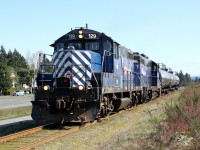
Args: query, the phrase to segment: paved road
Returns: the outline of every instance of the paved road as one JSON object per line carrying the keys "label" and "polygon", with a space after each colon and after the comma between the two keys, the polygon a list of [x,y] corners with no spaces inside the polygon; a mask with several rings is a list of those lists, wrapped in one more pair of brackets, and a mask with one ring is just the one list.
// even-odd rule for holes
{"label": "paved road", "polygon": [[32,100],[33,96],[32,94],[27,94],[29,95],[19,96],[0,96],[0,109],[9,108],[18,107],[27,106],[31,106],[31,102],[30,101]]}
{"label": "paved road", "polygon": [[14,118],[5,120],[1,120],[0,123],[0,128],[3,126],[9,125],[16,124],[23,122],[33,121],[31,117],[32,116],[23,116],[25,117]]}

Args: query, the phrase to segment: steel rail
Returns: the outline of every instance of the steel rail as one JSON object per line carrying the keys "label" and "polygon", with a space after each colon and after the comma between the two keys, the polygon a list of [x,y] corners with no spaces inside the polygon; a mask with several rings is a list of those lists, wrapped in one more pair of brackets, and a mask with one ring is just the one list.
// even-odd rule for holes
{"label": "steel rail", "polygon": [[[84,128],[91,125],[91,123],[87,123],[85,124],[83,125],[85,126],[80,126],[71,128],[66,131],[63,131],[50,136],[46,137],[42,139],[40,139],[40,140],[30,144],[24,146],[19,148],[18,150],[29,150],[33,149],[33,148],[43,144],[54,140],[58,138],[62,137],[71,133],[77,131],[81,128]],[[94,121],[93,124],[98,122],[96,121]]]}
{"label": "steel rail", "polygon": [[52,124],[53,123],[49,124],[48,124],[33,128],[19,132],[12,134],[6,136],[0,137],[0,143],[5,142],[18,138],[31,134],[32,134],[39,131],[43,130],[43,128],[47,126]]}

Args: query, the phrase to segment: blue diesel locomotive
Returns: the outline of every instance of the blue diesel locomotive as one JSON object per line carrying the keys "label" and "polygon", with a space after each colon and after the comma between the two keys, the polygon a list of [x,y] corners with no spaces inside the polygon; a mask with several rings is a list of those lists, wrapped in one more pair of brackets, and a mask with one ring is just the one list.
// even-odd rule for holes
{"label": "blue diesel locomotive", "polygon": [[47,61],[46,54],[39,54],[39,60],[38,71],[36,79],[37,85],[34,92],[34,100],[32,101],[32,118],[37,121],[66,122],[88,122],[100,117],[105,117],[114,111],[130,107],[151,99],[155,95],[160,96],[162,92],[166,93],[170,90],[176,89],[179,85],[179,78],[171,71],[151,60],[146,55],[135,52],[121,45],[105,34],[86,28],[81,27],[72,30],[58,39],[51,45],[54,49],[51,61]]}

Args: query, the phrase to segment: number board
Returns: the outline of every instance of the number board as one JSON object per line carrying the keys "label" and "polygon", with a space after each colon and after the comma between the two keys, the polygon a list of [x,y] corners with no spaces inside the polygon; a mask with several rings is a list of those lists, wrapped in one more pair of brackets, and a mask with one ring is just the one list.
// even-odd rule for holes
{"label": "number board", "polygon": [[77,34],[68,34],[67,37],[67,39],[71,40],[75,39],[79,39],[78,38]]}
{"label": "number board", "polygon": [[[83,39],[99,39],[99,34],[93,33],[85,33],[83,37]],[[67,37],[68,40],[72,40],[79,39],[78,34],[72,33],[73,34],[68,34]]]}
{"label": "number board", "polygon": [[99,39],[99,34],[93,33],[87,33],[89,34],[85,34],[85,38],[88,39]]}

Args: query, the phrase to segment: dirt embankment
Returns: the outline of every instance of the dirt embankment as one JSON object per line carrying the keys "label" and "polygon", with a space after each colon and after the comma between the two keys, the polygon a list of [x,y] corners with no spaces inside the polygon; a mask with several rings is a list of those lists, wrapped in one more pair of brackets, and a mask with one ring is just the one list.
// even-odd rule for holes
{"label": "dirt embankment", "polygon": [[48,143],[34,149],[40,150],[49,149],[55,150],[58,149],[81,149],[79,150],[86,149],[105,149],[103,150],[110,149],[142,149],[148,145],[145,141],[146,137],[151,135],[151,134],[156,132],[155,124],[160,122],[165,117],[163,113],[164,107],[167,103],[171,105],[175,102],[173,101],[178,101],[178,98],[182,92],[178,91],[150,101],[150,102],[132,108],[121,112],[117,115],[109,117],[100,123],[84,128],[65,137],[60,138],[52,142]]}

